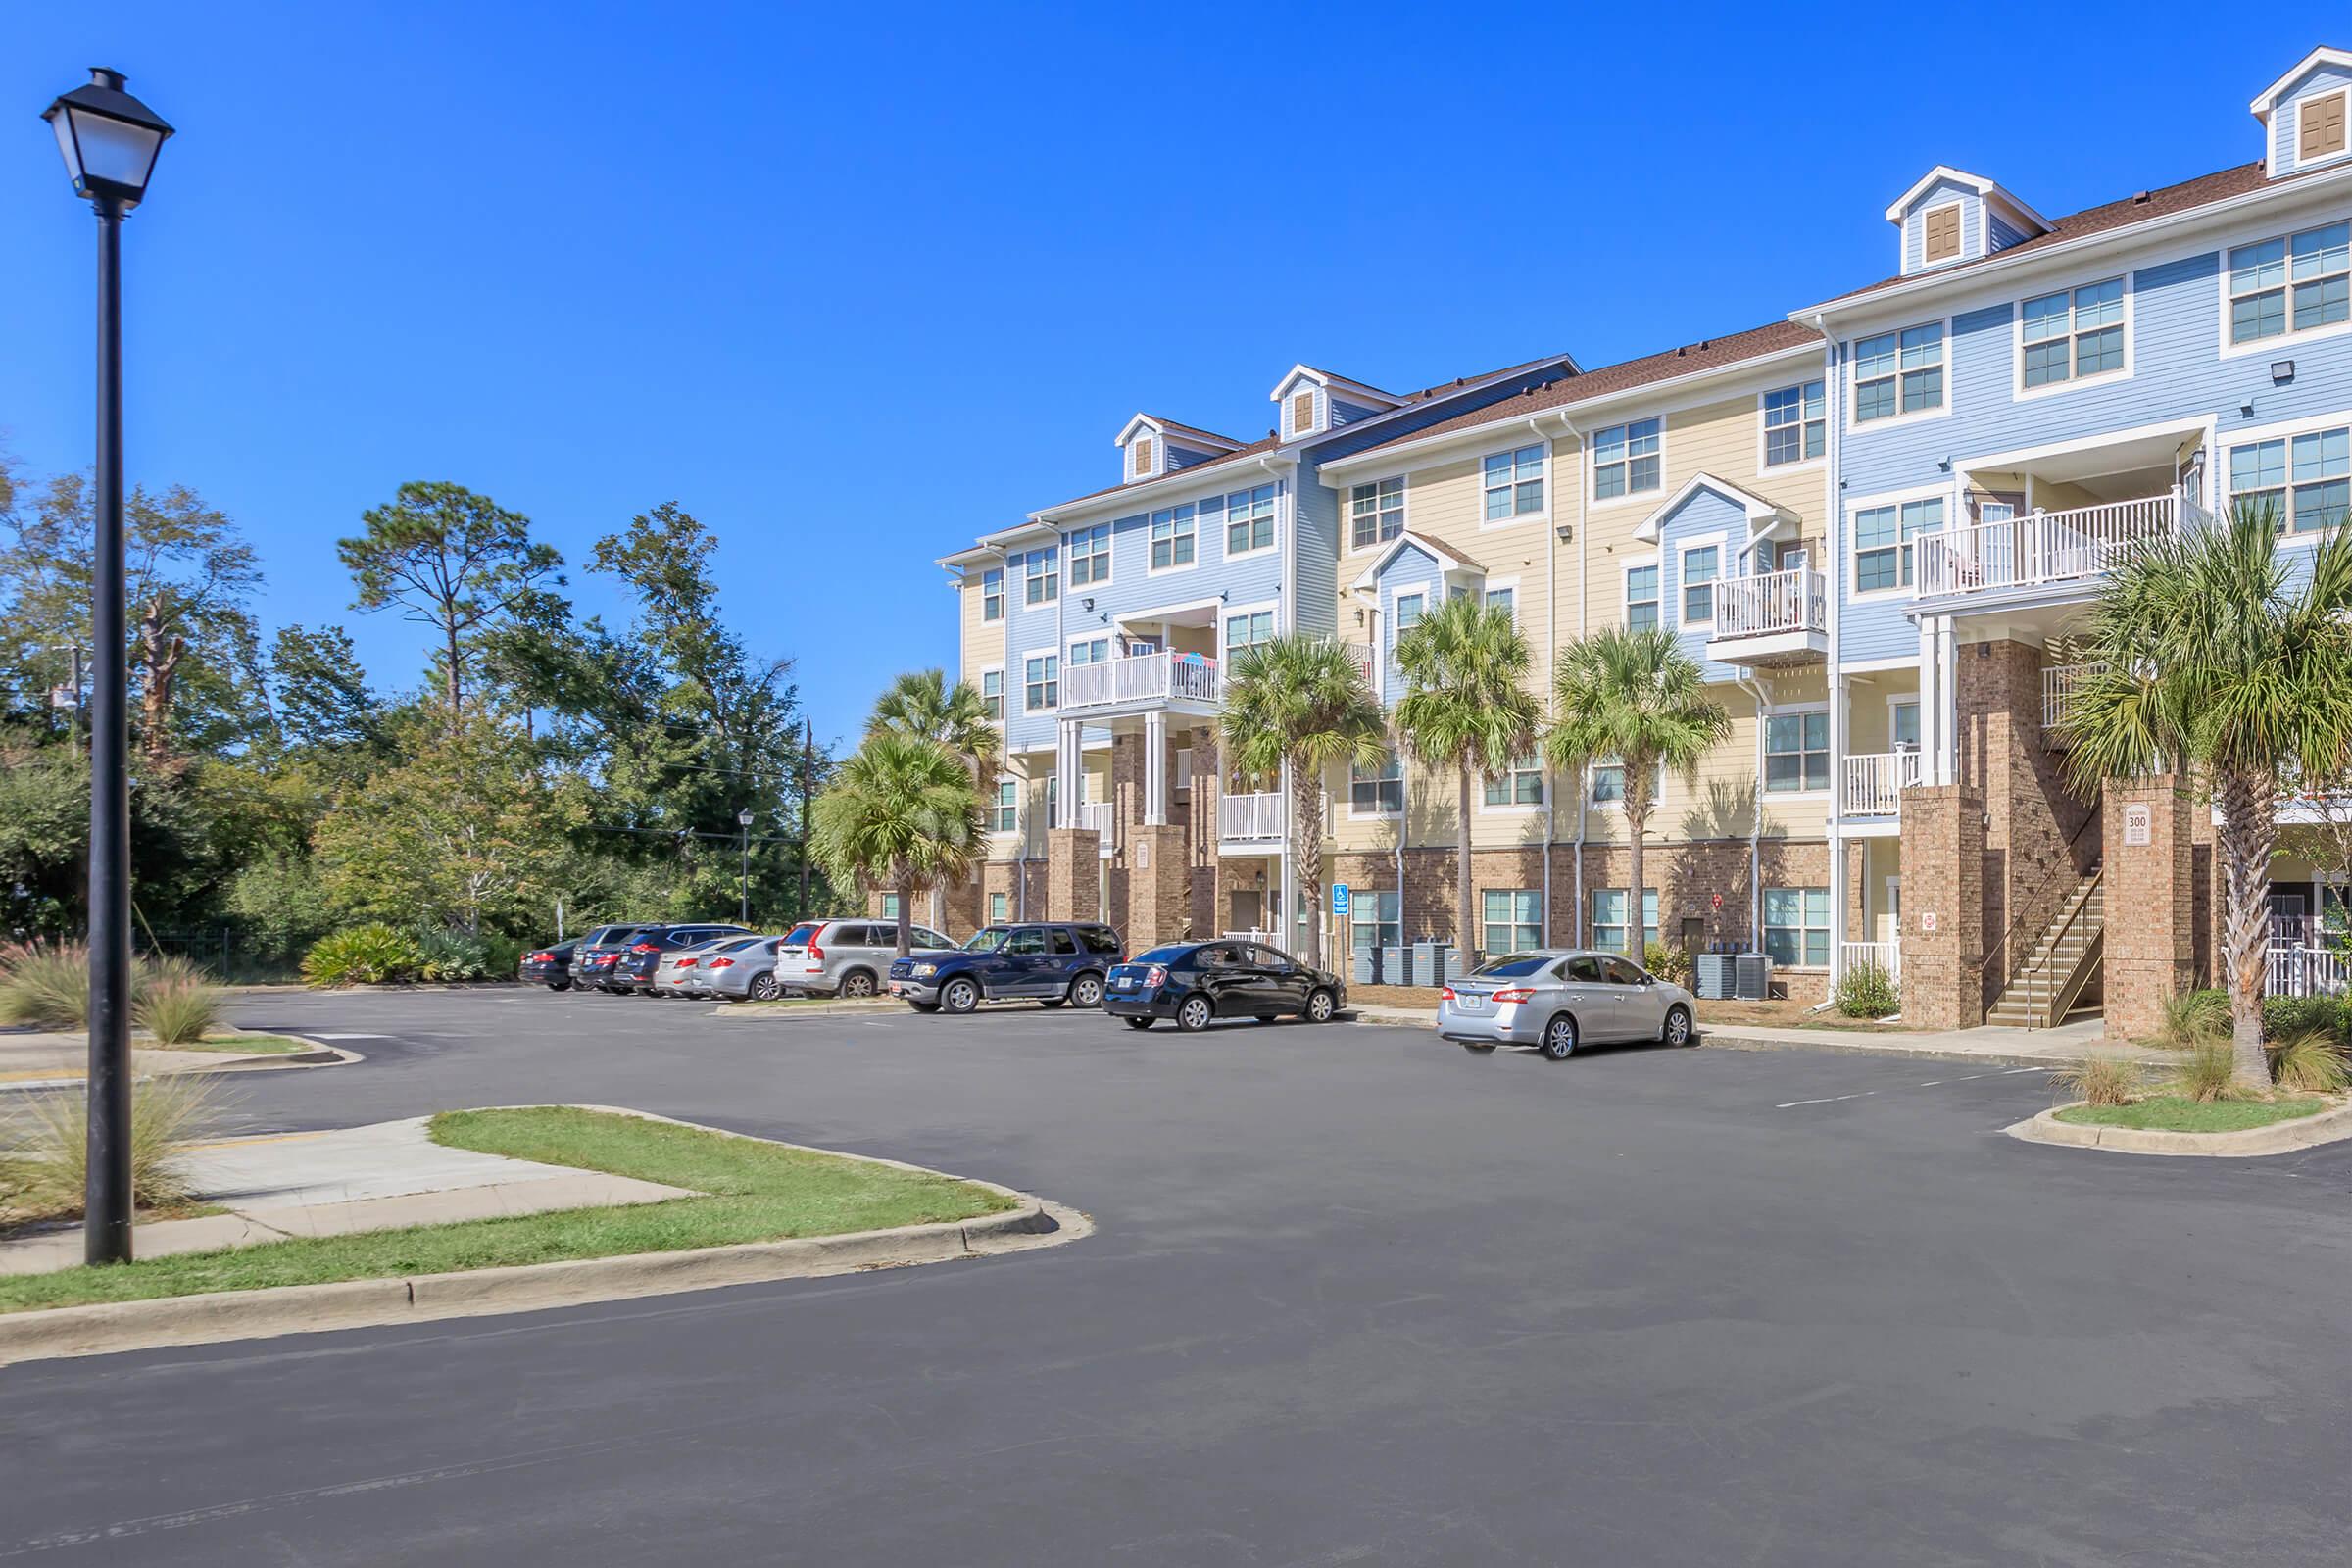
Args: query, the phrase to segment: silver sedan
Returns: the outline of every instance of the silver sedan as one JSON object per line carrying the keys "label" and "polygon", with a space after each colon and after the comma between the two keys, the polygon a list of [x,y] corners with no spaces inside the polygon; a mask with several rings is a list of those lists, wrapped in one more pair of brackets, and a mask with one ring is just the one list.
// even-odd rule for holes
{"label": "silver sedan", "polygon": [[1437,1024],[1443,1037],[1487,1049],[1502,1043],[1536,1047],[1554,1061],[1568,1058],[1583,1044],[1654,1041],[1682,1047],[1696,1040],[1694,999],[1687,989],[1653,976],[1619,955],[1591,950],[1543,950],[1496,956],[1443,991]]}

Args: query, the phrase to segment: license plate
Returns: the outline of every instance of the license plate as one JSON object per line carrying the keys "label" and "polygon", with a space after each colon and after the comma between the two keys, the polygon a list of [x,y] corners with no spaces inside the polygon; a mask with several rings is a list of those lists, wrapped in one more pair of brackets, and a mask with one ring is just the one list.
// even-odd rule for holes
{"label": "license plate", "polygon": [[1457,993],[1455,1001],[1460,1009],[1466,1012],[1480,1012],[1486,1010],[1489,999],[1488,994],[1464,993]]}
{"label": "license plate", "polygon": [[1123,991],[1132,990],[1135,986],[1136,982],[1133,976],[1119,977],[1113,981],[1113,989]]}
{"label": "license plate", "polygon": [[901,995],[906,988],[905,982],[891,981],[889,985],[890,994]]}

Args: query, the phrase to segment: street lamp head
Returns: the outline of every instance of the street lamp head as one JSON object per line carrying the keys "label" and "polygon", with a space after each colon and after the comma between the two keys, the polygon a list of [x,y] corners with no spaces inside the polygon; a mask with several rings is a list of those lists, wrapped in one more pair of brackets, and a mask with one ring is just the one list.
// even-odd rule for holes
{"label": "street lamp head", "polygon": [[755,820],[755,814],[749,808],[739,811],[737,818],[739,825],[748,828]]}
{"label": "street lamp head", "polygon": [[123,91],[124,76],[110,69],[92,68],[92,81],[57,98],[42,115],[52,125],[77,194],[95,201],[112,200],[125,212],[141,200],[163,142],[172,134],[172,127],[137,99]]}

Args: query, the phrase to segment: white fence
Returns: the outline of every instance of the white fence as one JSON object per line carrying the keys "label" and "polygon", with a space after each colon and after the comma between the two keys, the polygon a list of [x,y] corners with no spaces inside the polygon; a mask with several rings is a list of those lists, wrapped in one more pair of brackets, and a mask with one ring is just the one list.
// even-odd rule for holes
{"label": "white fence", "polygon": [[2057,512],[2042,512],[1996,521],[1964,525],[1917,537],[1917,588],[1921,596],[1950,595],[2072,580],[2105,573],[2140,542],[2172,533],[2183,519],[2203,519],[2203,511],[2177,493]]}
{"label": "white fence", "polygon": [[1838,973],[1841,976],[1865,966],[1875,966],[1899,983],[1900,969],[1900,941],[1881,942],[1844,942],[1839,944]]}
{"label": "white fence", "polygon": [[1099,836],[1098,854],[1102,857],[1109,857],[1114,851],[1114,828],[1115,816],[1113,803],[1081,803],[1075,826],[1096,831]]}
{"label": "white fence", "polygon": [[1920,783],[1922,755],[1915,750],[1888,753],[1852,755],[1845,759],[1841,813],[1850,816],[1882,816],[1897,814],[1900,790]]}
{"label": "white fence", "polygon": [[2272,946],[2266,950],[2266,994],[2277,996],[2342,996],[2352,989],[2352,964],[2343,953],[2331,949],[2296,946]]}
{"label": "white fence", "polygon": [[2062,722],[2066,704],[2071,701],[2085,679],[2103,670],[2106,666],[2098,662],[2070,664],[2045,666],[2042,672],[2042,722],[2045,728],[2055,728]]}
{"label": "white fence", "polygon": [[1279,793],[1225,795],[1219,801],[1220,838],[1227,842],[1276,842],[1282,840],[1284,828],[1284,800]]}
{"label": "white fence", "polygon": [[1084,664],[1063,664],[1060,674],[1059,709],[1065,713],[1092,708],[1183,701],[1214,706],[1218,699],[1218,669],[1215,662],[1199,655],[1165,651]]}
{"label": "white fence", "polygon": [[1795,631],[1818,631],[1826,628],[1827,581],[1821,572],[1800,568],[1747,577],[1720,579],[1715,585],[1714,640]]}

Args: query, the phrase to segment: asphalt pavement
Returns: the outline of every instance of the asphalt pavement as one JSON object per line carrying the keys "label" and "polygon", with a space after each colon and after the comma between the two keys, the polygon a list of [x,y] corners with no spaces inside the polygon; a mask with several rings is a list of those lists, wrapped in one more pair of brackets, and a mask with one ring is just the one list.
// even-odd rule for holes
{"label": "asphalt pavement", "polygon": [[466,1105],[571,1100],[615,1104],[992,1179],[1087,1210],[1101,1228],[1082,1243],[1024,1255],[490,1318],[24,1365],[0,1373],[0,1553],[106,1563],[1435,1564],[2338,1564],[2351,1530],[2341,1420],[2352,1399],[2352,1147],[2248,1161],[2162,1160],[2017,1144],[1999,1128],[2050,1102],[2043,1073],[1807,1050],[1598,1050],[1558,1064],[1384,1026],[1246,1025],[1184,1037],[1065,1010],[739,1022],[680,1002],[504,991],[245,998],[235,1021],[333,1038],[362,1064],[238,1080],[228,1133],[346,1126]]}

